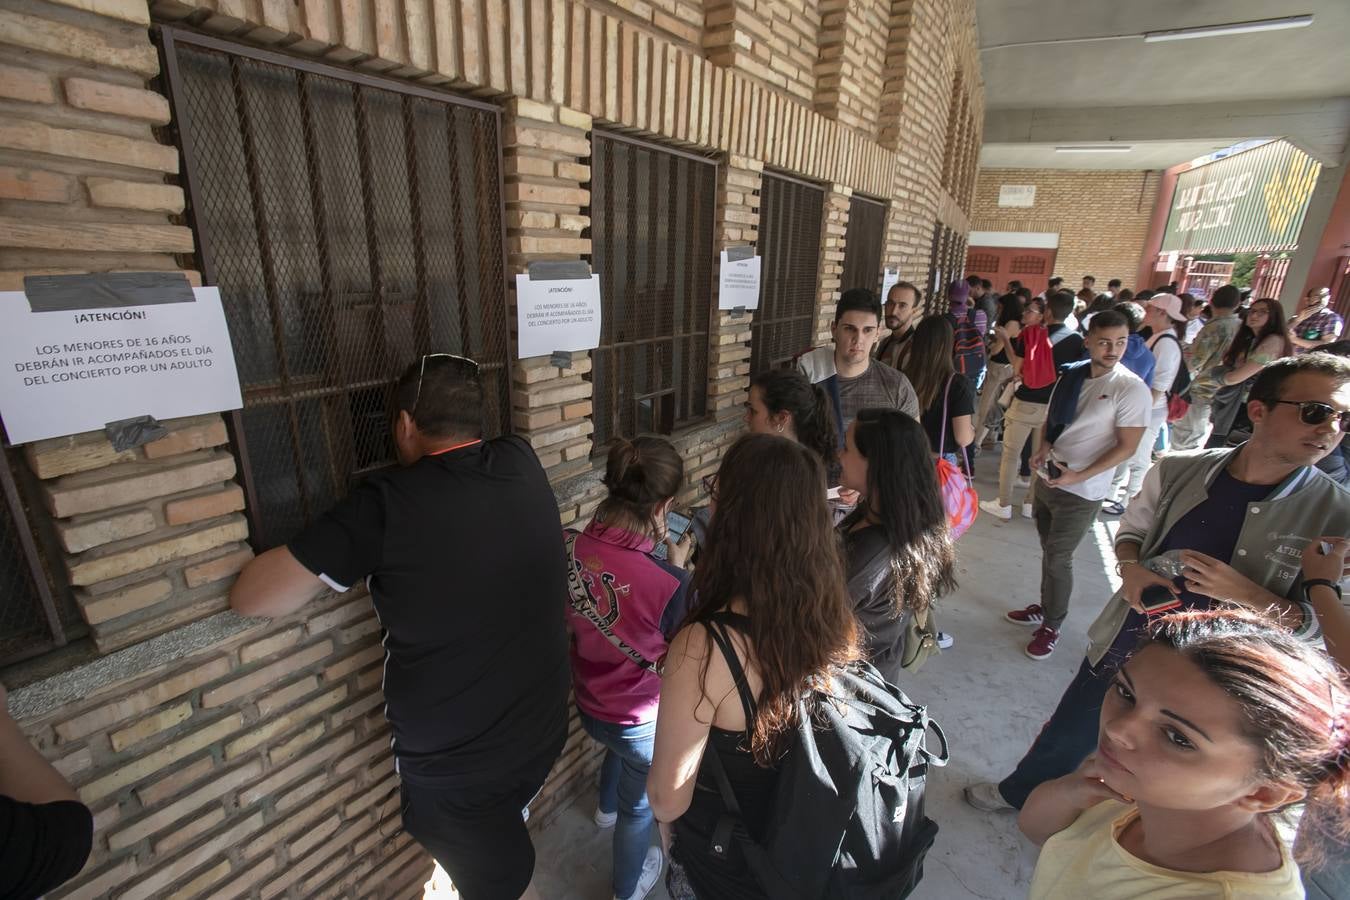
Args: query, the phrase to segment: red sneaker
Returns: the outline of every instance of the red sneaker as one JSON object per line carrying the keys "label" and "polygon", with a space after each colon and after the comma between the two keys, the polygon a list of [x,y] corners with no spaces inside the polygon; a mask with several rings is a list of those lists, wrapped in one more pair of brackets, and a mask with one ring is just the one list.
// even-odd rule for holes
{"label": "red sneaker", "polygon": [[1005,614],[1005,619],[1015,624],[1033,627],[1041,625],[1044,619],[1042,607],[1038,604],[1032,604],[1023,609],[1010,611]]}
{"label": "red sneaker", "polygon": [[1025,649],[1026,655],[1035,660],[1044,660],[1051,656],[1059,638],[1059,631],[1043,625],[1036,630],[1031,641]]}

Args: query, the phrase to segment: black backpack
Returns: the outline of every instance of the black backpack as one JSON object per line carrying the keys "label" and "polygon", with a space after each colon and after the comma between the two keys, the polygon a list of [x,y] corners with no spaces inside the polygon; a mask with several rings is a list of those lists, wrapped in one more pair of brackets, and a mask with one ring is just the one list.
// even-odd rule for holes
{"label": "black backpack", "polygon": [[[1184,355],[1175,377],[1173,383],[1166,393],[1169,400],[1174,397],[1185,397],[1191,385],[1192,379]],[[1164,332],[1158,339],[1170,338],[1176,342],[1180,350],[1180,341],[1174,333]]]}
{"label": "black backpack", "polygon": [[[800,723],[792,746],[781,762],[766,831],[758,841],[752,840],[742,820],[735,794],[715,750],[703,755],[719,788],[725,810],[713,833],[709,852],[724,859],[729,841],[738,841],[754,878],[772,900],[820,900],[838,898],[889,900],[908,896],[922,878],[924,860],[939,828],[924,812],[925,779],[929,765],[944,766],[949,757],[945,736],[923,707],[914,704],[871,665],[861,661],[833,671],[828,691],[816,691],[799,701]],[[755,703],[724,625],[745,621],[735,614],[717,613],[705,624],[727,661],[744,705],[748,722],[753,722]],[[931,729],[941,744],[941,755],[934,755],[925,746],[926,732]]]}

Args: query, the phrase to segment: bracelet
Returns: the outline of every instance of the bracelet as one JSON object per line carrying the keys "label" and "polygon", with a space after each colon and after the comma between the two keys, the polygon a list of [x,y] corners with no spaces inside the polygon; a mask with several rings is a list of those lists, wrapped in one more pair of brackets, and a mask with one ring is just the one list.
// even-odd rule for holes
{"label": "bracelet", "polygon": [[1338,601],[1342,600],[1342,589],[1340,584],[1327,579],[1307,579],[1302,582],[1301,586],[1303,595],[1306,601],[1311,604],[1310,588],[1319,586],[1323,586],[1332,590],[1335,594]]}
{"label": "bracelet", "polygon": [[1115,569],[1116,576],[1123,578],[1123,567],[1127,565],[1142,565],[1141,560],[1125,560],[1116,562]]}

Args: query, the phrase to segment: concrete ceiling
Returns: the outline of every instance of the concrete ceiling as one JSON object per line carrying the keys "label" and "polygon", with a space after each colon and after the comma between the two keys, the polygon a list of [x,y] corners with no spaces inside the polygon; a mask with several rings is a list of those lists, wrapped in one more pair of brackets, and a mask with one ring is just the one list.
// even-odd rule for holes
{"label": "concrete ceiling", "polygon": [[[1129,0],[976,0],[987,111],[982,165],[1046,168],[1134,169],[1168,167],[1227,145],[1251,138],[1286,137],[1329,166],[1340,164],[1350,135],[1350,55],[1344,35],[1350,34],[1350,0]],[[1133,38],[1000,48],[1000,45],[1121,35],[1307,14],[1315,16],[1312,26],[1287,30],[1156,43]],[[1130,143],[1135,149],[1128,153],[1068,154],[1054,152],[1056,145]]]}

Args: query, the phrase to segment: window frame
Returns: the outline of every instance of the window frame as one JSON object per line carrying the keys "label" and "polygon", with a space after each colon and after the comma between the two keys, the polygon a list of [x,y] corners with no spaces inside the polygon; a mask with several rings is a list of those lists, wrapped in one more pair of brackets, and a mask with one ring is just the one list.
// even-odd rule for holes
{"label": "window frame", "polygon": [[[514,386],[511,367],[517,358],[508,311],[510,279],[506,233],[504,158],[502,140],[502,108],[435,88],[352,69],[285,52],[257,47],[175,26],[158,24],[151,30],[160,48],[161,82],[171,105],[174,145],[182,155],[181,180],[189,202],[183,214],[196,239],[195,261],[204,285],[218,285],[213,229],[199,219],[193,198],[199,198],[202,173],[195,144],[199,137],[182,94],[184,83],[176,47],[181,44],[339,81],[363,88],[470,109],[493,117],[496,204],[500,302],[493,313],[506,341],[500,359],[484,364],[485,369],[498,370],[501,387],[489,401],[499,407],[497,421],[488,424],[490,432],[498,425],[502,434],[511,433]],[[254,409],[279,409],[288,417],[293,456],[301,453],[297,403],[345,393],[349,399],[361,391],[392,389],[397,377],[344,381],[315,387],[288,384],[287,376],[270,385],[255,385],[253,392],[278,394],[277,403],[249,407],[250,389],[244,385],[245,407],[223,413],[246,499],[245,513],[250,527],[250,543],[260,551],[279,542],[264,540],[268,530],[244,424],[245,412]],[[334,475],[334,486],[340,499],[358,479],[387,465],[362,467],[357,464],[351,471]],[[297,483],[299,513],[305,522],[313,521],[323,510],[309,508],[302,468],[297,455],[294,476]],[[432,337],[414,321],[414,341],[424,346]],[[340,448],[326,442],[324,463],[336,462]],[[346,434],[346,444],[355,444],[356,434]],[[280,373],[285,366],[279,353],[277,365]],[[347,295],[333,291],[331,298]],[[419,346],[423,353],[434,348]],[[372,294],[382,290],[372,285]],[[483,272],[485,285],[490,273]]]}
{"label": "window frame", "polygon": [[[844,258],[840,275],[840,293],[856,287],[863,287],[877,294],[882,284],[886,237],[886,221],[890,205],[884,200],[855,192],[850,198],[849,217],[845,235]],[[865,207],[874,207],[880,212],[880,228],[875,239],[875,246],[856,247],[854,228],[859,217],[855,216],[855,209],[861,209]],[[854,271],[873,258],[876,264],[868,277],[868,283],[860,284],[852,283],[860,274]],[[859,251],[859,255],[855,255],[855,249]],[[851,262],[860,258],[861,262]],[[884,304],[886,298],[880,298]]]}
{"label": "window frame", "polygon": [[[778,305],[778,293],[770,289],[777,281],[787,279],[788,272],[775,272],[768,264],[762,267],[762,290],[760,306],[755,312],[751,324],[751,376],[770,369],[789,366],[793,357],[815,346],[820,311],[819,294],[823,256],[822,252],[828,198],[826,185],[805,180],[783,172],[766,168],[762,175],[760,192],[760,215],[756,249],[766,262],[774,260],[769,251],[775,247],[790,259],[789,247],[782,241],[775,241],[782,230],[769,229],[764,209],[765,191],[764,180],[774,179],[796,188],[814,191],[819,200],[816,228],[816,240],[812,255],[814,262],[814,273],[809,286],[809,303],[804,311],[784,310]],[[784,329],[799,321],[807,323],[803,344],[791,350],[791,356],[780,355],[767,359],[762,355],[766,346],[763,336],[766,329]]]}
{"label": "window frame", "polygon": [[0,515],[9,515],[16,540],[14,565],[18,578],[28,583],[32,594],[6,594],[0,599],[10,604],[22,601],[28,605],[35,621],[34,635],[44,635],[39,639],[17,644],[17,649],[7,650],[5,642],[0,641],[0,668],[23,662],[61,648],[82,637],[86,630],[73,610],[69,586],[57,582],[46,561],[56,558],[49,536],[38,530],[25,505],[25,496],[32,496],[32,492],[20,490],[19,479],[26,475],[18,458],[18,449],[9,444],[0,431],[0,493],[3,497]]}
{"label": "window frame", "polygon": [[[691,283],[695,305],[703,294],[702,330],[605,343],[605,322],[612,322],[617,300],[602,286],[602,342],[592,350],[592,369],[588,378],[592,384],[593,458],[604,455],[612,438],[646,433],[670,436],[697,426],[711,418],[708,391],[718,312],[713,301],[713,288],[717,278],[717,218],[722,160],[719,155],[701,154],[655,142],[598,125],[590,131],[591,157],[590,203],[587,208],[591,218],[592,251],[585,259],[604,280],[604,254],[598,254],[602,241],[595,226],[596,192],[595,168],[596,140],[628,145],[632,149],[661,154],[710,167],[712,189],[709,201],[709,226],[706,238],[708,278],[702,289]],[[674,345],[687,340],[691,347],[702,340],[703,367],[688,366],[682,384],[677,384],[672,372],[672,386],[627,397],[632,406],[633,434],[624,434],[624,412],[620,407],[619,381],[609,393],[610,399],[602,403],[599,391],[609,383],[597,380],[597,372],[606,373],[605,365],[614,365],[616,378],[634,382],[632,374],[617,371],[618,351],[645,345]],[[651,429],[640,429],[638,407],[644,401],[651,401]],[[683,417],[678,416],[681,388],[689,392],[684,399],[696,413]],[[700,321],[697,306],[688,320]],[[610,354],[610,360],[603,363],[598,354]],[[693,245],[700,244],[695,234]],[[662,401],[669,399],[669,409]]]}

